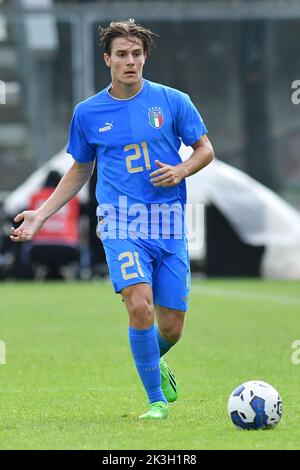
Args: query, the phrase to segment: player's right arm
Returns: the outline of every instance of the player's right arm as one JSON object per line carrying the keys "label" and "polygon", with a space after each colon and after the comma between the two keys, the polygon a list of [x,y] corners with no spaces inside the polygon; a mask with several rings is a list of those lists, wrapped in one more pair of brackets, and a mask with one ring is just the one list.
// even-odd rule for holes
{"label": "player's right arm", "polygon": [[86,163],[82,163],[74,162],[72,166],[64,176],[55,190],[43,205],[35,211],[25,211],[18,214],[14,219],[14,223],[22,222],[20,226],[17,228],[12,227],[10,231],[10,237],[13,242],[19,242],[30,241],[33,237],[40,229],[49,217],[55,213],[74,197],[89,179],[93,172],[95,161],[91,161]]}

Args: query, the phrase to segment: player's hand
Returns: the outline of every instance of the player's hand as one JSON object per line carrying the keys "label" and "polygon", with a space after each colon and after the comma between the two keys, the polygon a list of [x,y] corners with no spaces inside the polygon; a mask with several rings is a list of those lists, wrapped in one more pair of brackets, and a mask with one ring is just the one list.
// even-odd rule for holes
{"label": "player's hand", "polygon": [[37,215],[36,211],[24,211],[16,216],[13,221],[17,223],[23,221],[18,228],[11,227],[10,232],[10,239],[14,242],[23,242],[32,240],[33,237],[43,225],[44,221]]}
{"label": "player's hand", "polygon": [[163,163],[158,160],[154,160],[156,164],[159,168],[150,174],[150,182],[156,187],[172,187],[178,185],[186,175],[182,167],[179,165],[174,166]]}

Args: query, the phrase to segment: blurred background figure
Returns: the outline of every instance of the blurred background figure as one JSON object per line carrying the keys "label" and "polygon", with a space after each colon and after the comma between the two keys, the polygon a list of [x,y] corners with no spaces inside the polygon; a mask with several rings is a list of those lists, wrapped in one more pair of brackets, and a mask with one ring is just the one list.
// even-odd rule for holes
{"label": "blurred background figure", "polygon": [[[47,278],[47,279],[74,278],[78,277],[80,256],[79,231],[80,204],[77,197],[75,197],[65,206],[47,221],[31,242],[28,253],[32,270],[36,279]],[[60,174],[56,170],[51,170],[46,178],[44,186],[32,195],[30,201],[29,210],[35,210],[41,206],[44,202],[51,195],[61,178]]]}

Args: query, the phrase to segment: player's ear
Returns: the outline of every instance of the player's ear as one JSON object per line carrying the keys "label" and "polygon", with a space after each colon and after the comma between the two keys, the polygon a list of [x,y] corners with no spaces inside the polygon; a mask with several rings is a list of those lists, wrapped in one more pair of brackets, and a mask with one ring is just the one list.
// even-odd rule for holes
{"label": "player's ear", "polygon": [[107,66],[110,67],[111,65],[111,58],[109,54],[105,53],[104,52],[103,58]]}

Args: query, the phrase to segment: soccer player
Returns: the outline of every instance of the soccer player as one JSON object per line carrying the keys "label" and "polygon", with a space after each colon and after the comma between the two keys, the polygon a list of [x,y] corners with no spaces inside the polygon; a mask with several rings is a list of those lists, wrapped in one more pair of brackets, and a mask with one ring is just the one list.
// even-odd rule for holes
{"label": "soccer player", "polygon": [[[144,79],[142,74],[144,65],[153,43],[153,33],[131,20],[114,22],[100,31],[101,42],[105,49],[104,60],[111,72],[111,84],[94,96],[78,104],[75,109],[71,125],[67,152],[73,156],[74,163],[49,199],[37,211],[26,211],[17,215],[14,220],[23,223],[17,228],[11,228],[11,239],[15,242],[30,240],[47,219],[71,199],[91,176],[96,161],[98,176],[96,194],[98,205],[98,232],[104,246],[111,279],[116,292],[121,294],[129,315],[129,341],[134,362],[149,400],[149,410],[138,418],[145,419],[162,419],[167,417],[169,412],[168,402],[176,401],[178,392],[175,378],[162,356],[181,338],[188,301],[190,277],[189,261],[184,223],[184,207],[186,200],[186,189],[185,178],[204,168],[213,158],[213,150],[203,120],[187,95],[179,91]],[[189,159],[182,163],[178,153],[182,141],[195,149]]]}

